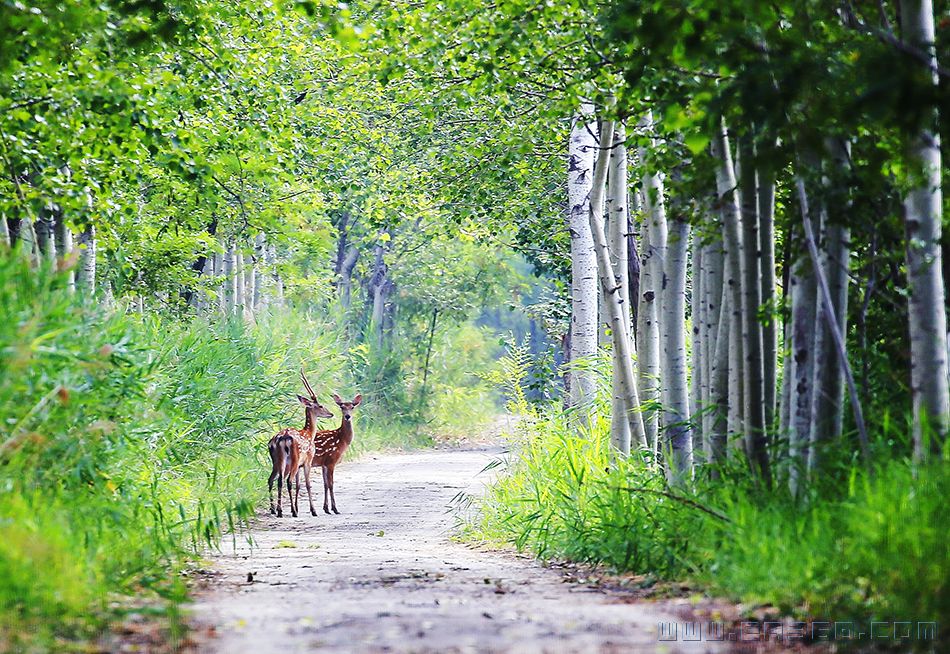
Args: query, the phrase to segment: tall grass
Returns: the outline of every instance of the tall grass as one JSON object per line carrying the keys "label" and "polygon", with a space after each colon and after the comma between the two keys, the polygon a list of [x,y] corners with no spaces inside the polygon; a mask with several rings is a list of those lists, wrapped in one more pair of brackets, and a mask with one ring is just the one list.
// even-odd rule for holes
{"label": "tall grass", "polygon": [[[302,424],[302,412],[294,397],[301,389],[298,372],[302,364],[320,399],[329,404],[331,391],[349,396],[362,389],[361,368],[338,328],[328,322],[282,313],[260,316],[254,326],[236,321],[194,319],[190,323],[159,315],[110,312],[70,294],[61,275],[32,268],[19,257],[0,257],[0,488],[0,650],[63,650],[92,639],[131,598],[173,611],[187,592],[177,571],[228,533],[237,539],[265,493],[268,464],[264,442],[281,426]],[[424,444],[429,437],[369,396],[358,413],[354,454],[384,447]]]}
{"label": "tall grass", "polygon": [[881,460],[872,475],[858,468],[849,469],[841,488],[816,490],[805,500],[796,500],[781,487],[765,490],[750,479],[739,461],[726,466],[715,481],[702,471],[691,487],[669,488],[662,474],[642,458],[612,461],[608,451],[609,423],[596,417],[589,429],[581,428],[573,414],[551,407],[529,414],[513,436],[512,453],[503,461],[506,471],[489,490],[467,527],[467,537],[515,546],[544,558],[564,558],[669,580],[688,579],[712,592],[753,606],[774,605],[789,615],[844,621],[940,621],[950,614],[950,519],[944,507],[950,490],[950,463],[946,459],[918,467],[907,460]]}

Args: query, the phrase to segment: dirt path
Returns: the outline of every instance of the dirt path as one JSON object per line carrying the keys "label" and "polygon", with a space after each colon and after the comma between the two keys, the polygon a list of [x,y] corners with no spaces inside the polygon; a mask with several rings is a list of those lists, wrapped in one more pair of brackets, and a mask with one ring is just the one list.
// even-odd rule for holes
{"label": "dirt path", "polygon": [[[625,604],[608,594],[565,582],[560,573],[508,554],[479,552],[450,540],[453,518],[446,508],[458,492],[478,493],[488,476],[478,474],[499,450],[437,450],[373,457],[341,466],[337,475],[338,504],[343,515],[311,517],[301,496],[302,517],[279,519],[263,514],[255,527],[256,548],[240,547],[235,555],[229,543],[214,561],[215,578],[207,591],[200,593],[192,608],[197,626],[213,629],[216,637],[202,639],[201,652],[294,652],[323,650],[339,652],[714,652],[710,643],[658,643],[658,622],[683,622],[646,604]],[[322,505],[322,487],[317,506]]]}

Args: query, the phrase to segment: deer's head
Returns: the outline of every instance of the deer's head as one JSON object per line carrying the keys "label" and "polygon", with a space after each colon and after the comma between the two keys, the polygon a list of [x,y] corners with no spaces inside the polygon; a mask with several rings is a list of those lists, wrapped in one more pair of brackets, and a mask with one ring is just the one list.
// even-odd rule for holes
{"label": "deer's head", "polygon": [[343,420],[347,422],[351,420],[353,410],[362,402],[362,395],[358,393],[351,402],[345,402],[338,394],[332,394],[335,401],[340,408],[343,414]]}
{"label": "deer's head", "polygon": [[301,404],[310,412],[314,418],[330,418],[334,416],[331,411],[322,405],[315,399],[298,395],[297,397]]}

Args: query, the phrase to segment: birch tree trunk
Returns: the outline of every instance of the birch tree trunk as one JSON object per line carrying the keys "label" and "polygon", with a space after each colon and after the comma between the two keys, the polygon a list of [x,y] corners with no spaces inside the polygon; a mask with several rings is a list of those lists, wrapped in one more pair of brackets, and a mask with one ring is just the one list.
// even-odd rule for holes
{"label": "birch tree trunk", "polygon": [[[603,295],[610,321],[613,350],[613,368],[619,371],[619,407],[628,425],[626,432],[642,449],[647,443],[642,419],[635,375],[633,369],[633,354],[628,319],[625,315],[625,295],[612,265],[604,224],[604,206],[605,186],[614,136],[614,123],[605,120],[602,127],[599,151],[592,183],[589,220]],[[629,454],[631,444],[629,439],[616,445],[622,454]],[[612,430],[612,438],[616,435]]]}
{"label": "birch tree trunk", "polygon": [[[790,375],[789,423],[790,491],[797,496],[801,487],[801,480],[808,457],[808,447],[811,440],[814,357],[813,350],[816,330],[817,282],[814,270],[806,253],[800,248],[791,269],[791,366],[785,373]],[[811,221],[813,226],[817,220],[813,206],[806,219]]]}
{"label": "birch tree trunk", "polygon": [[763,346],[762,354],[763,362],[763,380],[765,424],[768,428],[774,427],[776,408],[777,376],[777,325],[776,314],[773,310],[776,291],[775,260],[774,210],[775,200],[775,183],[772,175],[760,168],[756,173],[757,201],[758,206],[761,295],[761,302],[766,305],[767,319],[762,326]]}
{"label": "birch tree trunk", "polygon": [[723,299],[728,290],[723,284],[725,259],[721,244],[717,241],[705,246],[703,257],[705,278],[703,284],[705,332],[704,346],[705,350],[705,366],[703,402],[703,417],[704,451],[707,462],[722,463],[725,453],[726,418],[728,411],[728,312],[723,310]]}
{"label": "birch tree trunk", "polygon": [[[937,108],[934,106],[928,121],[912,138],[908,158],[913,173],[920,176],[902,201],[906,234],[906,256],[909,287],[909,325],[911,349],[911,381],[913,400],[913,433],[915,458],[925,459],[941,450],[946,437],[950,420],[950,387],[948,383],[948,347],[944,281],[942,275],[941,230],[942,212],[941,161]],[[912,46],[928,54],[933,68],[936,64],[934,15],[932,0],[899,0],[903,39]],[[932,72],[933,86],[938,86],[937,73]]]}
{"label": "birch tree trunk", "polygon": [[761,268],[759,251],[758,208],[753,148],[748,136],[739,140],[740,156],[740,175],[742,243],[740,262],[742,286],[743,346],[744,376],[744,410],[746,451],[751,463],[766,483],[770,483],[770,473],[765,426],[765,413],[763,371],[763,341],[762,324],[757,317],[761,306]]}
{"label": "birch tree trunk", "polygon": [[667,247],[662,306],[663,346],[662,375],[665,441],[666,445],[665,458],[671,483],[678,484],[692,477],[692,438],[690,424],[685,315],[686,303],[686,278],[690,225],[678,206],[670,222],[670,233]]}
{"label": "birch tree trunk", "polygon": [[55,207],[47,205],[40,215],[35,226],[40,255],[48,262],[51,268],[55,268],[55,264],[57,253],[55,234],[55,217],[54,215]]}
{"label": "birch tree trunk", "polygon": [[96,229],[93,224],[88,224],[79,237],[79,244],[83,248],[80,256],[79,275],[79,279],[80,285],[84,294],[87,298],[92,298],[96,296],[97,266],[97,250]]}
{"label": "birch tree trunk", "polygon": [[702,421],[695,418],[700,415],[703,404],[703,393],[706,386],[706,354],[704,348],[706,340],[704,311],[705,303],[703,299],[705,278],[704,249],[698,234],[694,232],[691,239],[692,285],[690,295],[692,334],[691,346],[692,362],[691,366],[690,413],[692,426],[694,465],[697,453],[704,452],[703,431]]}
{"label": "birch tree trunk", "polygon": [[[654,453],[659,452],[659,439],[661,356],[661,305],[664,265],[667,240],[667,229],[663,182],[659,173],[651,171],[647,149],[641,148],[638,155],[646,170],[642,184],[642,195],[644,219],[641,232],[647,234],[643,238],[641,257],[640,300],[638,333],[642,342],[638,344],[639,353],[640,395],[646,406],[644,421],[648,443]],[[649,111],[638,125],[650,133],[653,128],[652,115]]]}
{"label": "birch tree trunk", "polygon": [[[627,235],[629,220],[627,197],[627,156],[625,144],[626,137],[624,123],[615,123],[612,146],[609,152],[609,165],[607,187],[607,211],[609,223],[608,244],[612,273],[615,280],[625,328],[624,337],[632,342],[631,328],[628,249]],[[629,454],[631,445],[631,435],[629,418],[625,407],[623,371],[617,360],[618,354],[614,349],[614,364],[612,368],[612,390],[611,441],[614,447],[624,454]],[[638,418],[640,426],[643,422],[637,406]]]}
{"label": "birch tree trunk", "polygon": [[[598,305],[597,264],[590,224],[590,200],[594,163],[597,149],[596,122],[591,120],[593,110],[591,105],[585,103],[573,121],[569,144],[568,183],[568,219],[571,241],[572,313],[571,320],[570,359],[572,370],[570,406],[582,407],[591,401],[597,388],[593,371],[585,368],[583,361],[592,359],[597,354]],[[581,411],[582,422],[586,422],[585,412]]]}
{"label": "birch tree trunk", "polygon": [[[722,217],[723,237],[723,288],[717,344],[717,366],[727,362],[727,374],[720,371],[718,375],[713,375],[715,393],[712,400],[722,402],[722,397],[727,398],[727,431],[734,433],[744,433],[743,416],[743,367],[741,270],[740,258],[742,246],[742,234],[740,228],[740,210],[735,190],[737,186],[726,127],[724,123],[711,142],[712,153],[717,162],[716,178],[718,202]],[[717,445],[726,443],[726,434],[714,429],[710,436]],[[727,381],[726,387],[721,386],[724,376]],[[715,454],[716,444],[713,448]]]}
{"label": "birch tree trunk", "polygon": [[11,247],[11,238],[9,226],[6,217],[0,216],[0,247],[4,247],[8,248]]}
{"label": "birch tree trunk", "polygon": [[253,268],[253,286],[252,305],[255,313],[259,312],[264,306],[264,298],[263,285],[265,277],[262,271],[266,265],[266,236],[262,233],[258,233],[255,237],[255,260]]}
{"label": "birch tree trunk", "polygon": [[[76,284],[75,279],[75,272],[73,262],[70,260],[73,254],[73,235],[71,230],[65,220],[62,210],[58,210],[55,217],[56,244],[57,250],[64,260],[67,288],[70,293],[74,293]],[[0,218],[0,222],[6,222],[4,219]]]}

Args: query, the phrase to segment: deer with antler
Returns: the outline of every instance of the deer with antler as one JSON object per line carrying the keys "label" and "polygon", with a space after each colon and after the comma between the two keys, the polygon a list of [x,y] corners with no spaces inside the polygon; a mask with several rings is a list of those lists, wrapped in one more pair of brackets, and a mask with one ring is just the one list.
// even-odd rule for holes
{"label": "deer with antler", "polygon": [[323,510],[329,515],[328,500],[328,494],[333,513],[339,514],[335,501],[334,488],[334,469],[353,440],[352,411],[362,402],[362,395],[358,393],[351,402],[345,402],[338,394],[332,396],[342,412],[341,425],[338,429],[320,431],[314,436],[313,447],[312,465],[322,467],[324,486],[324,499]]}
{"label": "deer with antler", "polygon": [[[299,470],[303,468],[306,487],[308,492],[311,515],[317,515],[313,505],[310,480],[311,459],[314,453],[314,436],[318,433],[316,429],[316,420],[320,418],[330,418],[334,415],[319,403],[305,375],[301,367],[301,378],[310,397],[296,396],[305,409],[305,423],[302,429],[285,428],[270,439],[268,448],[272,463],[272,470],[268,481],[271,513],[282,517],[281,499],[283,481],[287,484],[288,499],[293,517],[298,516],[299,486]],[[273,485],[276,478],[278,491],[276,511],[273,499]],[[296,497],[292,493],[292,477],[297,487]]]}

